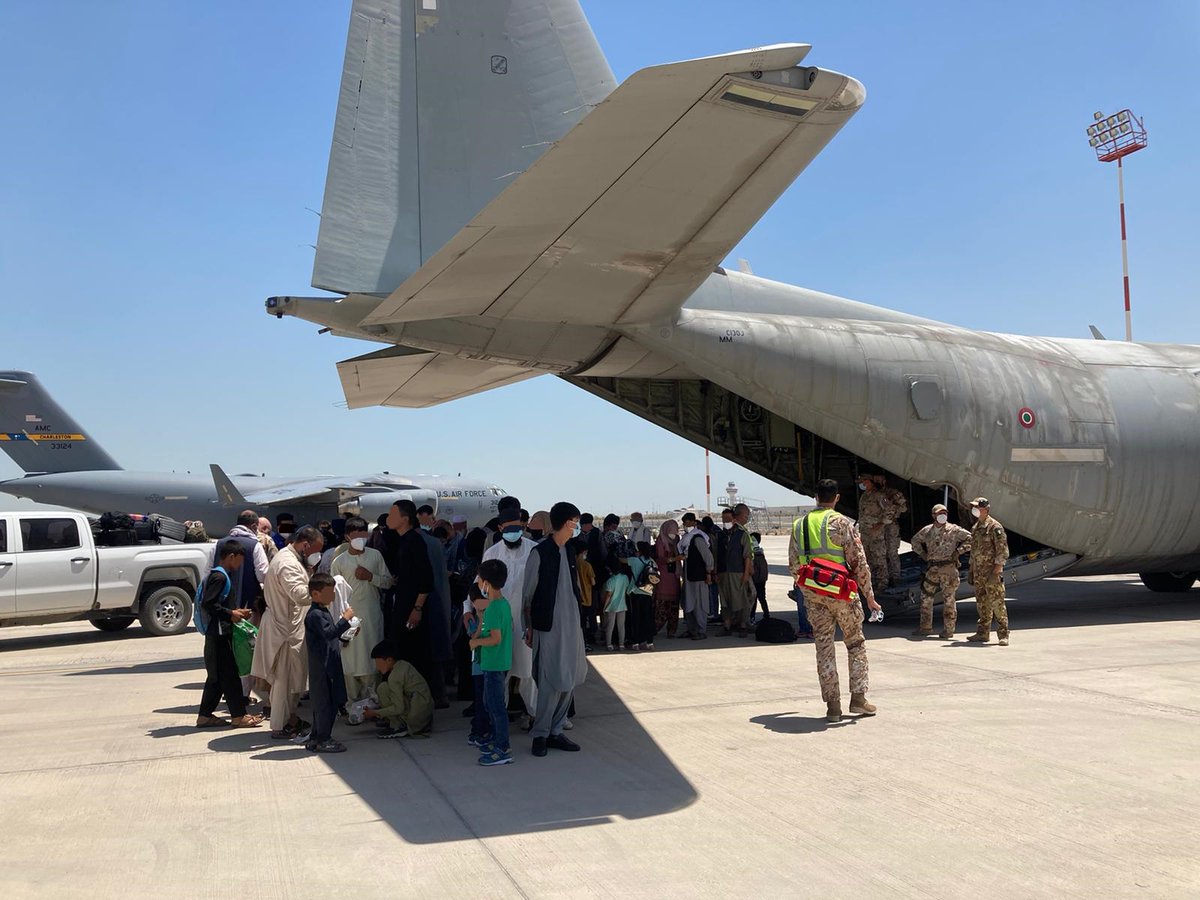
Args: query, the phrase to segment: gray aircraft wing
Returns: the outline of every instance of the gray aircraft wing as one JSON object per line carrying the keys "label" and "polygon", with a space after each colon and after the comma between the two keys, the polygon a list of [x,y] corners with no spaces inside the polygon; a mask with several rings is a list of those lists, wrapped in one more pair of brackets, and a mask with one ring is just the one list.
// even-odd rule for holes
{"label": "gray aircraft wing", "polygon": [[340,504],[360,497],[366,494],[393,492],[397,490],[418,489],[416,485],[367,485],[331,478],[324,478],[288,483],[246,494],[240,492],[220,466],[212,463],[211,469],[219,501],[223,507],[267,507],[300,503],[311,504]]}
{"label": "gray aircraft wing", "polygon": [[461,359],[448,354],[434,353],[403,347],[393,347],[341,362],[336,365],[349,408],[355,409],[373,406],[427,407],[485,390],[519,382],[539,375],[537,371],[483,360]]}
{"label": "gray aircraft wing", "polygon": [[675,312],[860,106],[866,94],[860,83],[844,75],[797,66],[810,49],[808,45],[787,44],[649,68],[634,74],[484,209],[362,321],[365,327],[462,316],[595,325],[656,322]]}

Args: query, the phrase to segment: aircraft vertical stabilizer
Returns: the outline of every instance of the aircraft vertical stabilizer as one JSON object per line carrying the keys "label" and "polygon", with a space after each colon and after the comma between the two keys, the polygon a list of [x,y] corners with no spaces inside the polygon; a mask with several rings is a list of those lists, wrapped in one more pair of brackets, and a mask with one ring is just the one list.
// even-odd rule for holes
{"label": "aircraft vertical stabilizer", "polygon": [[354,0],[352,11],[312,280],[313,287],[344,293],[390,293],[409,277],[550,146],[561,138],[615,87],[615,80],[577,0]]}
{"label": "aircraft vertical stabilizer", "polygon": [[0,447],[24,472],[51,473],[122,469],[114,459],[97,443],[51,397],[32,373],[16,371],[0,372]]}

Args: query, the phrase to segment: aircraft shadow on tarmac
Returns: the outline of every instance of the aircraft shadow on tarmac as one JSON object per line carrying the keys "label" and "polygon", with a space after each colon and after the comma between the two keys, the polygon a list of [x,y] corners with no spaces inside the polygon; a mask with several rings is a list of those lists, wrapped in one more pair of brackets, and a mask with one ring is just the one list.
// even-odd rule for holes
{"label": "aircraft shadow on tarmac", "polygon": [[[347,753],[323,755],[322,762],[405,840],[418,845],[579,827],[612,821],[663,815],[685,808],[698,798],[697,791],[652,739],[598,671],[594,667],[577,693],[576,728],[569,734],[584,747],[578,754],[552,750],[547,758],[535,758],[530,754],[531,739],[513,723],[511,741],[516,763],[487,771],[476,765],[478,751],[466,744],[469,721],[461,716],[461,702],[438,712],[431,739],[377,740],[374,727],[335,725],[335,735],[350,747]],[[249,731],[227,731],[215,734],[208,745],[212,750],[248,754],[253,761],[292,762],[311,755],[301,746],[271,740],[266,728]],[[165,727],[150,734],[167,738],[181,732]]]}

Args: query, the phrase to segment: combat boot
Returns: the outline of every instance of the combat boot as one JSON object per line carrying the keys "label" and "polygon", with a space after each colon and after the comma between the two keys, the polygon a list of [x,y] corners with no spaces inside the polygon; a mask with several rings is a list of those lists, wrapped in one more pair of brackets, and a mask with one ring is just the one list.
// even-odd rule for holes
{"label": "combat boot", "polygon": [[939,634],[939,639],[948,640],[953,639],[955,636],[954,631],[944,630]]}
{"label": "combat boot", "polygon": [[990,634],[977,632],[966,639],[968,642],[979,643],[987,643],[990,639]]}
{"label": "combat boot", "polygon": [[835,723],[840,723],[842,714],[840,701],[828,701],[827,708],[826,718],[828,722]]}
{"label": "combat boot", "polygon": [[1009,636],[1006,634],[1002,636],[999,636],[998,645],[1001,646],[1009,646]]}
{"label": "combat boot", "polygon": [[872,716],[876,714],[877,710],[876,706],[867,701],[865,697],[865,693],[852,693],[849,709],[848,711],[866,716]]}
{"label": "combat boot", "polygon": [[917,628],[912,632],[912,636],[927,636],[933,634],[933,627],[926,627],[922,626]]}

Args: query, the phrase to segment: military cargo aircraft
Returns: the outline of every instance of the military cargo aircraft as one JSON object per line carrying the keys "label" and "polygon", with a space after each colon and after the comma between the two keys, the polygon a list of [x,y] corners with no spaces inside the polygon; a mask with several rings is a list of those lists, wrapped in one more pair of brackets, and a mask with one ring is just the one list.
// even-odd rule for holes
{"label": "military cargo aircraft", "polygon": [[303,318],[337,334],[390,346],[337,365],[349,406],[423,407],[550,373],[798,492],[812,494],[817,480],[833,477],[847,488],[841,509],[856,514],[852,485],[861,470],[885,470],[910,499],[903,536],[921,527],[932,504],[946,498],[961,516],[972,496],[986,495],[1010,532],[1012,548],[1043,575],[1138,572],[1152,590],[1188,590],[1200,572],[1200,427],[1200,347],[1020,336],[975,331],[724,269],[725,256],[865,102],[865,88],[854,78],[808,63],[810,45],[784,44],[642,69],[618,86],[576,0],[356,0],[352,8],[312,283],[341,297],[267,299],[268,314]]}
{"label": "military cargo aircraft", "polygon": [[211,534],[223,534],[233,525],[239,512],[249,507],[270,518],[285,512],[294,514],[300,524],[354,512],[373,520],[400,498],[435,506],[441,517],[465,516],[471,525],[481,525],[494,516],[498,499],[506,493],[494,484],[474,479],[440,476],[397,476],[387,472],[359,477],[328,476],[292,478],[240,475],[229,477],[215,464],[204,474],[125,471],[86,431],[55,402],[32,372],[0,371],[0,446],[26,474],[23,478],[0,481],[0,491],[41,502],[99,514],[109,511],[159,513],[184,521],[201,519]]}

